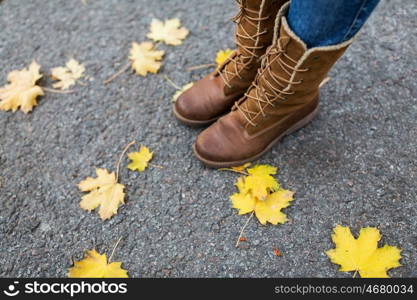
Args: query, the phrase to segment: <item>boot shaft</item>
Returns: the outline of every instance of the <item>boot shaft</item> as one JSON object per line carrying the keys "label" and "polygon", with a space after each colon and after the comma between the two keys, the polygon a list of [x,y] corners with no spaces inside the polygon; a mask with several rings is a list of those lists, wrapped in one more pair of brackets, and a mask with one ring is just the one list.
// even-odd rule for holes
{"label": "boot shaft", "polygon": [[274,26],[276,17],[280,8],[288,0],[238,0],[239,12],[233,19],[236,24],[235,36],[237,48],[235,52],[218,70],[225,84],[224,91],[226,95],[231,95],[240,91],[243,93],[249,86],[256,74],[256,70],[260,67],[261,56],[265,53],[266,49],[272,42],[274,35]]}
{"label": "boot shaft", "polygon": [[258,58],[264,54],[266,49],[272,42],[274,35],[274,30],[275,19],[280,8],[287,0],[238,0],[239,12],[233,19],[237,23],[235,35],[237,43],[237,53],[242,55],[246,58],[244,62],[248,62],[252,59]]}

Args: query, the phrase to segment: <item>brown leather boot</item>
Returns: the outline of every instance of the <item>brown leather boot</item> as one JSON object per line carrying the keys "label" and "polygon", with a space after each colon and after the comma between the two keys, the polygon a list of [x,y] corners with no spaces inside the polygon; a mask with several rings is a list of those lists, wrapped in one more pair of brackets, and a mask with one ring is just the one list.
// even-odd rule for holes
{"label": "brown leather boot", "polygon": [[236,32],[236,39],[237,49],[217,70],[198,81],[189,89],[181,95],[173,106],[173,112],[177,119],[190,126],[202,126],[210,124],[215,121],[222,115],[229,112],[235,101],[242,97],[252,82],[260,65],[260,58],[265,52],[267,47],[272,43],[275,19],[278,12],[283,3],[289,0],[237,0],[240,10],[234,20],[237,25]]}
{"label": "brown leather boot", "polygon": [[290,30],[285,17],[288,6],[286,3],[281,10],[277,18],[277,32],[272,45],[268,49],[256,78],[246,94],[236,103],[231,112],[217,121],[199,135],[193,147],[195,155],[205,164],[212,167],[224,167],[242,164],[257,158],[264,153],[283,137],[308,124],[317,113],[319,101],[319,86],[332,66],[352,42],[351,40],[338,45],[307,49],[305,44]]}

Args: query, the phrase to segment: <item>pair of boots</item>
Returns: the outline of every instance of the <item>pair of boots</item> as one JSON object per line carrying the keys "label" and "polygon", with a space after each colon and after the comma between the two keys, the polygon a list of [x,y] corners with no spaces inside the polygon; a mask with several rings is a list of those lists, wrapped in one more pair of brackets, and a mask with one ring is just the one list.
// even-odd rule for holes
{"label": "pair of boots", "polygon": [[177,119],[190,126],[198,126],[211,125],[198,136],[193,148],[196,157],[208,166],[217,168],[240,165],[258,158],[283,137],[308,124],[317,113],[319,102],[319,87],[329,70],[350,44],[352,40],[336,45],[307,49],[305,43],[290,30],[286,19],[289,3],[285,0],[237,0],[240,7],[238,15],[234,19],[237,25],[236,34],[237,50],[216,71],[197,82],[180,96],[174,105],[173,112]]}

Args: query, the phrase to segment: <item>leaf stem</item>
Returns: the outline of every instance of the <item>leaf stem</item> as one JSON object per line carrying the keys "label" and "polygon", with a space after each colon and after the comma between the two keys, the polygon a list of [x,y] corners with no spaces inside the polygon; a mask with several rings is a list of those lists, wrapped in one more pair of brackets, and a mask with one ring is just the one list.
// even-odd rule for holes
{"label": "leaf stem", "polygon": [[218,66],[215,64],[201,64],[203,65],[199,65],[193,66],[188,68],[187,71],[191,72],[192,71],[202,69],[213,67]]}
{"label": "leaf stem", "polygon": [[217,170],[224,171],[229,171],[242,174],[248,176],[249,176],[249,174],[243,171],[236,170],[229,168],[220,168]]}
{"label": "leaf stem", "polygon": [[135,144],[135,141],[132,141],[128,144],[127,144],[122,152],[116,165],[116,182],[118,182],[119,172],[120,164],[123,157],[127,150],[134,144]]}
{"label": "leaf stem", "polygon": [[130,62],[129,62],[123,66],[120,70],[107,79],[103,81],[103,84],[106,85],[115,79],[126,71],[127,71],[127,70],[130,66]]}
{"label": "leaf stem", "polygon": [[169,84],[170,82],[171,86],[172,86],[176,89],[179,90],[182,88],[180,87],[176,84],[165,74],[164,73],[164,77],[168,82]]}
{"label": "leaf stem", "polygon": [[149,165],[157,168],[164,169],[164,166],[159,165],[148,162]]}
{"label": "leaf stem", "polygon": [[113,248],[113,249],[110,256],[108,260],[108,263],[110,263],[115,251],[115,250],[120,242],[122,238],[122,235],[117,241],[114,247]]}
{"label": "leaf stem", "polygon": [[73,90],[60,90],[44,87],[40,87],[47,92],[61,94],[68,94],[76,92]]}
{"label": "leaf stem", "polygon": [[241,238],[245,229],[249,223],[249,222],[252,218],[254,214],[254,212],[253,210],[251,214],[248,218],[246,222],[242,228],[241,230],[235,246],[236,248],[238,247],[240,242],[240,238]]}

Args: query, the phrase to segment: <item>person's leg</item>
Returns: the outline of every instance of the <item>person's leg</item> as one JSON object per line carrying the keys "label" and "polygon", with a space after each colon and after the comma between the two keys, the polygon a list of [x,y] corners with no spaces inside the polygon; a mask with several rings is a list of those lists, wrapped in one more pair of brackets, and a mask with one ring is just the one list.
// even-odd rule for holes
{"label": "person's leg", "polygon": [[334,45],[348,40],[357,33],[364,24],[380,0],[292,0],[290,6],[287,19],[290,27],[296,35],[301,38],[309,48],[321,46]]}

